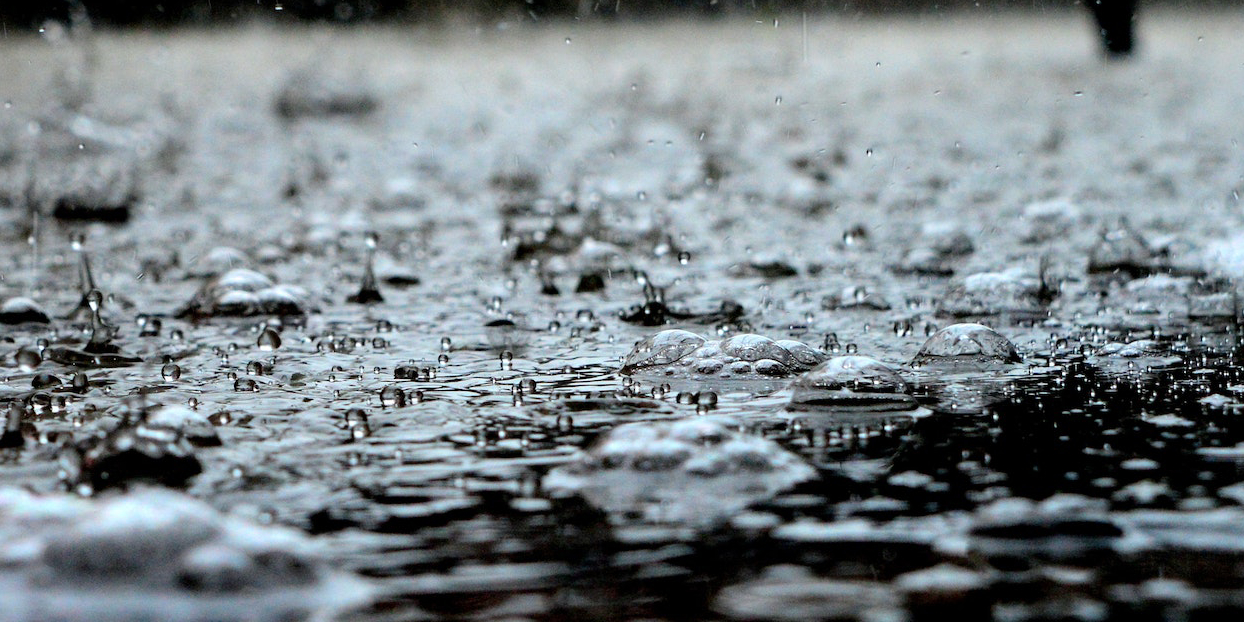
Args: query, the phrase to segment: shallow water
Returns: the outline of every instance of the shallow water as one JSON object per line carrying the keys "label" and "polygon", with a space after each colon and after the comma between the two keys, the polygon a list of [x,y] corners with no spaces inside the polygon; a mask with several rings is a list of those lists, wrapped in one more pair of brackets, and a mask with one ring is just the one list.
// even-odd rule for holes
{"label": "shallow water", "polygon": [[[1244,503],[1244,383],[1237,349],[1241,155],[1237,109],[1244,71],[1232,53],[1240,16],[1155,14],[1143,21],[1145,50],[1134,63],[1101,64],[1079,13],[968,20],[667,24],[608,29],[570,24],[503,30],[230,30],[0,42],[0,219],[0,298],[29,297],[54,320],[3,326],[3,400],[15,428],[0,456],[0,483],[48,495],[40,513],[87,494],[86,515],[157,481],[253,525],[291,526],[312,534],[324,586],[370,581],[369,602],[326,600],[317,613],[368,619],[930,619],[954,612],[1005,619],[1207,615],[1244,604],[1238,531]],[[675,327],[714,341],[747,334],[806,343],[825,357],[865,355],[893,368],[919,409],[875,412],[838,397],[790,410],[793,376],[655,369],[620,373],[636,342]],[[106,569],[112,582],[176,603],[179,620],[242,615],[250,600],[229,592],[204,600],[140,564]],[[937,330],[962,322],[985,323],[1014,345],[1020,357],[933,359],[916,355]],[[0,596],[39,580],[51,553],[0,541]],[[96,598],[70,571],[45,597],[139,619],[151,612]],[[102,297],[97,319],[83,302],[82,256]],[[970,343],[943,342],[935,351],[976,354]],[[0,535],[18,524],[0,510]],[[32,605],[25,619],[57,617]]]}

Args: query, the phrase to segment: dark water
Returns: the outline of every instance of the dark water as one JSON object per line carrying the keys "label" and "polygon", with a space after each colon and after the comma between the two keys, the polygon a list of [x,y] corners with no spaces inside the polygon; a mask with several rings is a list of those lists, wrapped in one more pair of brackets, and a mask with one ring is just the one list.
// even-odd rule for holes
{"label": "dark water", "polygon": [[127,619],[865,619],[1165,619],[1237,612],[1244,600],[1242,375],[1238,342],[1240,130],[1235,121],[1241,70],[1230,54],[1237,14],[1153,18],[1148,52],[1129,65],[1100,65],[1071,15],[980,22],[836,22],[510,31],[231,31],[139,37],[62,32],[4,42],[0,172],[3,230],[4,447],[0,452],[0,620]]}

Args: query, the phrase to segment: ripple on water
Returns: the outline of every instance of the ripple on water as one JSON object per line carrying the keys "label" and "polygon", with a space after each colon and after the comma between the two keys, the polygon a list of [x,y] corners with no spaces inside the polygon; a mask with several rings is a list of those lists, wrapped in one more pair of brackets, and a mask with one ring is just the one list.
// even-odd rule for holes
{"label": "ripple on water", "polygon": [[305,536],[290,529],[260,526],[220,514],[205,503],[172,491],[147,489],[94,501],[61,495],[40,496],[19,489],[0,489],[0,561],[6,570],[0,577],[0,621],[59,620],[273,620],[301,619],[365,602],[369,591],[363,582],[332,571],[322,563]]}
{"label": "ripple on water", "polygon": [[850,355],[829,359],[796,379],[791,385],[792,393],[786,409],[801,416],[807,422],[847,424],[870,419],[880,420],[891,417],[920,417],[928,414],[909,393],[909,386],[892,367],[869,357]]}
{"label": "ripple on water", "polygon": [[709,525],[753,503],[815,477],[816,471],[798,457],[765,438],[737,431],[738,422],[731,418],[709,416],[669,422],[633,423],[615,428],[572,463],[553,470],[543,480],[544,489],[555,496],[580,495],[607,512],[615,522],[644,521]]}
{"label": "ripple on water", "polygon": [[6,300],[0,308],[0,323],[10,325],[30,323],[46,324],[50,322],[50,316],[32,299],[18,296]]}
{"label": "ripple on water", "polygon": [[812,620],[874,620],[905,619],[901,598],[893,589],[881,583],[861,581],[824,579],[816,576],[809,568],[801,566],[782,565],[767,567],[761,576],[755,579],[725,587],[714,599],[713,608],[728,619],[735,620],[795,621]]}

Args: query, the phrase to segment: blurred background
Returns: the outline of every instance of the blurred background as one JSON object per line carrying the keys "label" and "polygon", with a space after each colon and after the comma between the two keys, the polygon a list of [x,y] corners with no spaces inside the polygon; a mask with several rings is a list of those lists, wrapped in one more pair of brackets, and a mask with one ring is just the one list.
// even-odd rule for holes
{"label": "blurred background", "polygon": [[[1073,10],[1082,0],[188,0],[83,0],[79,5],[85,7],[93,23],[121,26],[152,26],[189,25],[259,19],[277,21],[321,21],[352,23],[382,20],[407,20],[411,21],[456,20],[627,19],[763,15],[787,12],[828,12],[846,15],[888,13],[930,14],[972,12]],[[31,29],[48,19],[65,19],[78,3],[59,0],[32,2],[8,0],[0,4],[0,19],[6,28]],[[1191,9],[1238,4],[1240,0],[1145,0],[1144,5]],[[1119,0],[1083,0],[1112,2]]]}

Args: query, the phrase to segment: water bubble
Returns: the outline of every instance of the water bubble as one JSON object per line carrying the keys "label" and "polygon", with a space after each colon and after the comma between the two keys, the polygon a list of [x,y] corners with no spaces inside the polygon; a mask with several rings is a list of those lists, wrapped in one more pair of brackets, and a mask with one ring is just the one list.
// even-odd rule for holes
{"label": "water bubble", "polygon": [[386,408],[404,408],[407,404],[407,396],[405,391],[399,387],[393,386],[386,386],[380,391],[379,396],[381,405]]}
{"label": "water bubble", "polygon": [[266,328],[259,336],[257,340],[257,345],[260,350],[265,351],[271,351],[281,348],[281,342],[280,334],[270,328]]}
{"label": "water bubble", "polygon": [[182,370],[180,366],[174,363],[167,363],[161,369],[161,374],[163,379],[169,381],[176,381],[180,379],[182,374]]}
{"label": "water bubble", "polygon": [[264,364],[259,361],[250,361],[246,367],[246,374],[254,376],[261,376],[266,374],[266,370]]}
{"label": "water bubble", "polygon": [[745,377],[749,376],[778,377],[809,369],[824,359],[824,355],[804,344],[790,340],[775,341],[759,335],[739,334],[720,341],[709,341],[689,331],[674,329],[660,332],[636,344],[624,361],[621,374],[658,373],[693,376]]}
{"label": "water bubble", "polygon": [[934,333],[924,344],[913,360],[912,365],[919,366],[932,364],[983,363],[1015,363],[1021,360],[1019,353],[1011,342],[991,328],[976,323],[964,323],[949,326]]}
{"label": "water bubble", "polygon": [[307,293],[299,287],[276,284],[267,276],[247,268],[234,268],[207,281],[196,293],[192,299],[175,314],[179,318],[200,318],[224,316],[238,317],[258,315],[301,316],[306,315],[305,301],[308,297]]}
{"label": "water bubble", "polygon": [[14,297],[5,301],[0,307],[0,324],[13,325],[27,323],[47,324],[51,321],[50,317],[33,299],[22,297]]}
{"label": "water bubble", "polygon": [[32,377],[31,382],[32,388],[38,390],[62,385],[61,379],[54,375],[49,373],[40,373]]}
{"label": "water bubble", "polygon": [[20,370],[24,372],[31,372],[42,363],[42,357],[38,351],[26,348],[22,348],[17,351],[15,355],[16,362]]}
{"label": "water bubble", "polygon": [[372,432],[370,428],[366,411],[360,408],[354,408],[347,411],[345,415],[345,426],[352,440],[359,440],[370,436]]}
{"label": "water bubble", "polygon": [[709,416],[666,422],[625,424],[610,431],[577,461],[551,471],[543,481],[544,489],[555,496],[578,494],[610,514],[615,521],[639,520],[703,525],[816,476],[816,470],[769,439],[738,432],[739,421]]}
{"label": "water bubble", "polygon": [[254,379],[243,377],[239,377],[234,382],[234,392],[258,392],[258,384]]}
{"label": "water bubble", "polygon": [[908,385],[893,368],[877,360],[863,356],[840,356],[828,360],[802,375],[792,385],[792,393],[787,409],[802,411],[825,411],[845,416],[917,411],[918,403],[908,394]]}
{"label": "water bubble", "polygon": [[159,335],[162,329],[162,320],[158,318],[146,316],[140,316],[140,331],[139,335],[143,337],[154,337]]}

